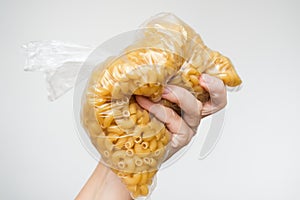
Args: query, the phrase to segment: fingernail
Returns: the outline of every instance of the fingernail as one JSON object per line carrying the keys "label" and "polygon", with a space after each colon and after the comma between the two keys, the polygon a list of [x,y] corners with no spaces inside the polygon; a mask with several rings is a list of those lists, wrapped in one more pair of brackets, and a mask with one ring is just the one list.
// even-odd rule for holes
{"label": "fingernail", "polygon": [[201,78],[203,79],[205,83],[211,83],[212,82],[212,78],[208,75],[206,74],[202,74]]}
{"label": "fingernail", "polygon": [[166,94],[170,93],[170,89],[167,87],[165,87],[162,94]]}

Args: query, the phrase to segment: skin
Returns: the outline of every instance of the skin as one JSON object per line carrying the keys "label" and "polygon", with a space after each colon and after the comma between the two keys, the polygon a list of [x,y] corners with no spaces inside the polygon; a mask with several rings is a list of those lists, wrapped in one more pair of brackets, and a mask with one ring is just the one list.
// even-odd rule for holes
{"label": "skin", "polygon": [[[203,103],[198,100],[188,91],[180,87],[172,85],[168,85],[163,92],[162,98],[169,100],[169,101],[177,104],[183,111],[183,115],[180,117],[176,112],[169,108],[157,103],[154,103],[146,98],[140,96],[136,96],[136,100],[142,107],[150,112],[161,121],[164,122],[171,134],[171,141],[170,152],[167,158],[168,159],[183,147],[189,143],[196,132],[198,126],[203,118],[212,114],[220,110],[226,106],[227,102],[227,97],[226,88],[221,80],[203,73],[200,78],[200,84],[205,90],[209,92],[211,99],[209,102]],[[76,198],[76,200],[130,200],[132,199],[129,193],[118,177],[107,167],[100,162],[99,162],[95,170]]]}

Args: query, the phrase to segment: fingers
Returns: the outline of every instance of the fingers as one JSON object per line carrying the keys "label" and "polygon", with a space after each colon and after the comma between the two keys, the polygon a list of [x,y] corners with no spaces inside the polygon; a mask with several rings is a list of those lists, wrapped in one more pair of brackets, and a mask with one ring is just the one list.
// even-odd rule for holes
{"label": "fingers", "polygon": [[220,110],[226,106],[227,102],[227,95],[226,88],[222,80],[221,80],[217,78],[206,74],[202,74],[200,78],[200,84],[210,95],[210,101],[204,103],[202,110],[202,117],[207,116],[216,112]]}
{"label": "fingers", "polygon": [[183,111],[184,112],[182,116],[186,123],[191,127],[196,127],[199,125],[201,118],[202,103],[198,100],[187,90],[181,87],[179,87],[174,85],[170,85],[165,88],[165,89],[162,95],[163,98],[177,104]]}
{"label": "fingers", "polygon": [[172,133],[171,145],[173,149],[179,149],[188,144],[191,139],[194,135],[195,133],[175,111],[169,108],[157,103],[154,103],[146,98],[145,98],[141,96],[136,96],[136,100],[139,104],[142,107],[152,113],[155,117],[161,121],[166,124],[167,129]]}

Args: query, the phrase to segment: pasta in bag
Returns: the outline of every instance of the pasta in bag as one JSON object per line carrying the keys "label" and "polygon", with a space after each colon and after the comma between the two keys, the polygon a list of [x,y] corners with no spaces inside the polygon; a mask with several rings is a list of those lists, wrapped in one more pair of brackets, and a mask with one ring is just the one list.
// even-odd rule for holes
{"label": "pasta in bag", "polygon": [[154,177],[161,165],[168,156],[168,145],[172,136],[164,124],[139,106],[135,99],[135,95],[141,95],[151,100],[172,108],[180,115],[181,111],[178,106],[161,98],[164,87],[168,84],[176,85],[187,89],[198,99],[203,102],[209,101],[209,94],[199,85],[199,77],[203,72],[219,78],[228,86],[235,87],[241,84],[241,80],[235,70],[230,60],[218,52],[209,49],[203,42],[199,35],[190,27],[172,14],[164,13],[151,18],[143,24],[137,37],[134,42],[122,51],[119,55],[110,57],[96,67],[92,72],[82,98],[81,121],[93,144],[101,156],[101,160],[117,174],[130,192],[133,198],[144,197],[149,195]]}

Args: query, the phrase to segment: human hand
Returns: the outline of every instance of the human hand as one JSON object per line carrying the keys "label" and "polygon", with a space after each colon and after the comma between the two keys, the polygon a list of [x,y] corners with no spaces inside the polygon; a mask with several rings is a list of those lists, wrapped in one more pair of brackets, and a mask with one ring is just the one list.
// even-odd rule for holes
{"label": "human hand", "polygon": [[183,112],[181,117],[173,110],[158,103],[155,103],[144,97],[140,96],[136,96],[136,100],[140,105],[142,107],[147,110],[151,113],[158,119],[164,123],[170,132],[171,136],[170,146],[170,150],[167,159],[189,143],[196,132],[198,126],[199,126],[201,119],[214,113],[220,110],[226,106],[227,102],[227,95],[226,88],[221,80],[215,77],[206,74],[202,74],[200,78],[200,84],[210,95],[210,100],[204,104],[197,99],[187,90],[178,86],[170,85],[167,86],[164,91],[162,97],[163,98],[171,102],[175,103],[181,108]]}

